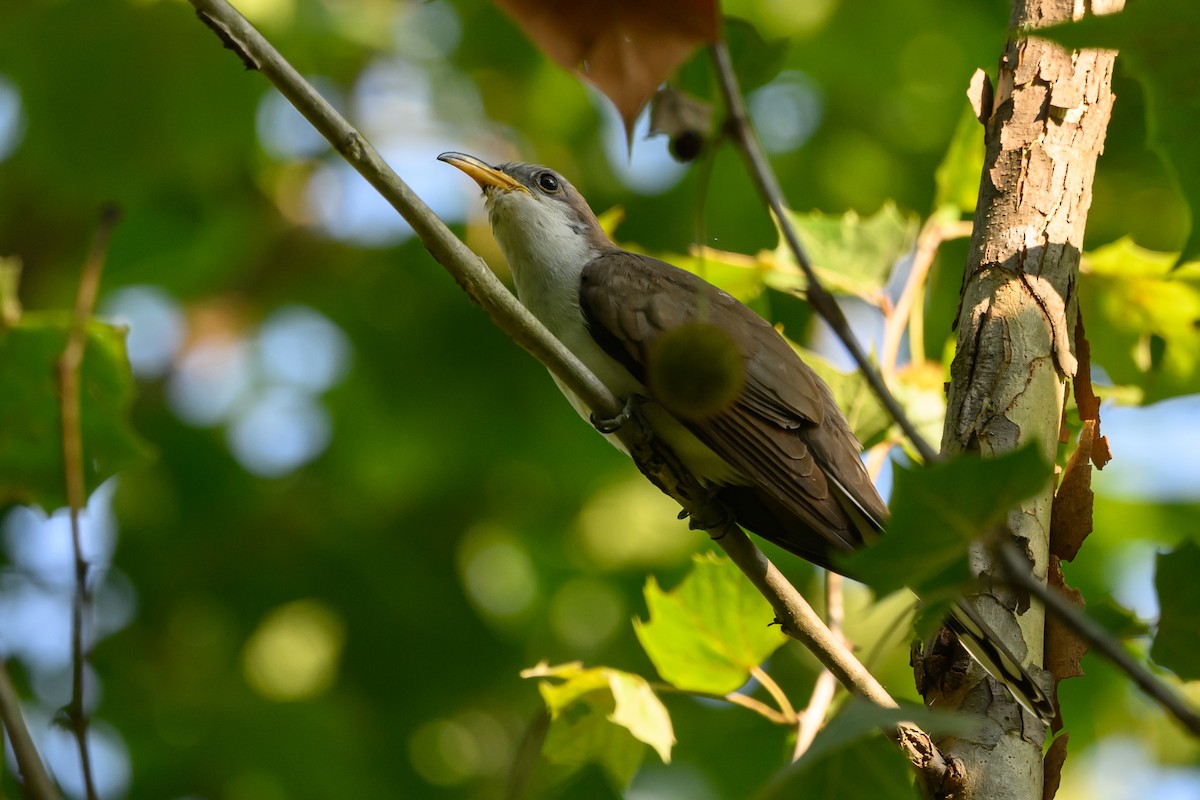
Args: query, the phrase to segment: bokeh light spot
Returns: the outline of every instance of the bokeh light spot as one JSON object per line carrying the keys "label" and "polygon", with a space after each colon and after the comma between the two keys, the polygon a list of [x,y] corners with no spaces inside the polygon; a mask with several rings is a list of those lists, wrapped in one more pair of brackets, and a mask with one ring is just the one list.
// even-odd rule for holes
{"label": "bokeh light spot", "polygon": [[251,473],[268,478],[286,475],[322,453],[331,439],[331,425],[328,412],[308,393],[288,387],[274,387],[256,397],[237,413],[227,432],[230,449],[237,460]]}
{"label": "bokeh light spot", "polygon": [[25,128],[25,123],[20,94],[15,83],[0,73],[0,161],[4,160],[14,153],[22,140]]}
{"label": "bokeh light spot", "polygon": [[641,568],[679,563],[700,546],[702,538],[688,529],[686,522],[676,520],[678,506],[640,476],[602,488],[590,497],[578,517],[575,529],[589,564],[597,568],[611,570]]}
{"label": "bokeh light spot", "polygon": [[298,386],[313,392],[324,392],[340,381],[347,371],[350,351],[350,347],[346,336],[339,327],[322,314],[306,306],[285,306],[273,312],[260,328],[257,343],[261,365],[268,380]]}
{"label": "bokeh light spot", "polygon": [[803,73],[789,70],[782,73],[769,83],[753,92],[748,99],[749,111],[765,148],[771,153],[782,153],[791,151],[801,146],[809,139],[819,126],[823,111],[822,96],[815,82]]}
{"label": "bokeh light spot", "polygon": [[199,343],[186,352],[171,375],[167,389],[168,400],[174,412],[184,421],[197,426],[211,426],[223,422],[252,389],[253,376],[249,345],[241,340],[213,340]]}
{"label": "bokeh light spot", "polygon": [[491,526],[480,526],[468,533],[460,548],[460,566],[462,579],[469,597],[482,612],[491,617],[508,618],[518,616],[529,608],[537,594],[537,576],[532,562],[524,547],[507,533]]}
{"label": "bokeh light spot", "polygon": [[481,754],[477,742],[467,727],[456,721],[442,719],[429,722],[417,729],[409,741],[409,754],[411,763],[419,775],[431,784],[447,787],[459,785],[479,774]]}
{"label": "bokeh light spot", "polygon": [[277,608],[267,615],[246,644],[243,655],[244,675],[249,685],[262,696],[275,701],[296,701],[320,695],[332,685],[336,677],[345,637],[344,625],[340,617],[325,605],[313,600],[300,600]]}
{"label": "bokeh light spot", "polygon": [[576,579],[566,583],[555,593],[550,605],[550,624],[556,636],[574,653],[595,651],[614,636],[626,614],[625,604],[620,594],[610,585],[601,581],[589,579]]}
{"label": "bokeh light spot", "polygon": [[128,327],[127,352],[135,376],[146,378],[161,376],[168,371],[182,343],[185,330],[185,321],[178,303],[160,288],[153,286],[130,286],[116,291],[107,297],[102,307],[102,314]]}

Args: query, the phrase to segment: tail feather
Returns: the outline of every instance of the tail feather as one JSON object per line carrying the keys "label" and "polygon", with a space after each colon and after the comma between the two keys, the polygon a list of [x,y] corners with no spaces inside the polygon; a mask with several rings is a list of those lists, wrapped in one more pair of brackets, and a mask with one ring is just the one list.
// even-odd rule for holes
{"label": "tail feather", "polygon": [[1053,703],[1045,692],[1004,643],[967,602],[959,600],[952,608],[947,624],[958,636],[965,649],[989,674],[1004,686],[1018,703],[1047,724],[1056,716],[1056,710]]}

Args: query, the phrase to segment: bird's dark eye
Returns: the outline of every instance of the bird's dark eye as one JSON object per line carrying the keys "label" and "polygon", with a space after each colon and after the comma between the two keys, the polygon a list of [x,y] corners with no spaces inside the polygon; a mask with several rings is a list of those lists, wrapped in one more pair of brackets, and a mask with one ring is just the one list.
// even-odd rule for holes
{"label": "bird's dark eye", "polygon": [[536,178],[536,182],[539,188],[546,192],[551,193],[559,191],[561,187],[560,181],[557,176],[550,172],[542,172]]}

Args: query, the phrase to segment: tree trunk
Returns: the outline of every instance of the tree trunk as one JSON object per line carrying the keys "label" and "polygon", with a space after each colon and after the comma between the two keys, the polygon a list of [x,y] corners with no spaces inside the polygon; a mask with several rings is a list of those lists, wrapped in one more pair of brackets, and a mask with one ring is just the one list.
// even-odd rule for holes
{"label": "tree trunk", "polygon": [[[1112,108],[1111,76],[1115,52],[1098,50],[1069,51],[1044,39],[1012,37],[1001,59],[995,96],[975,98],[986,133],[986,157],[957,318],[957,340],[942,447],[946,454],[976,449],[986,457],[1037,442],[1047,462],[1052,464],[1059,438],[1066,383],[1076,372],[1073,335],[1077,313],[1077,274],[1094,173]],[[978,739],[955,738],[939,743],[944,753],[961,760],[968,780],[963,798],[1034,800],[1042,797],[1044,726],[1023,710],[974,664],[965,675],[943,672],[945,680],[931,680],[925,698],[941,708],[958,708],[985,715],[990,723]],[[1044,610],[1004,586],[998,568],[981,549],[975,559],[985,593],[973,599],[981,614],[1036,674],[1044,658]],[[1045,580],[1053,481],[1048,473],[1044,490],[1008,514],[1011,532],[1028,551],[1037,577]],[[1071,20],[1075,0],[1014,0],[1013,30]],[[1124,0],[1108,0],[1108,10],[1094,0],[1088,6],[1099,11],[1119,9]]]}

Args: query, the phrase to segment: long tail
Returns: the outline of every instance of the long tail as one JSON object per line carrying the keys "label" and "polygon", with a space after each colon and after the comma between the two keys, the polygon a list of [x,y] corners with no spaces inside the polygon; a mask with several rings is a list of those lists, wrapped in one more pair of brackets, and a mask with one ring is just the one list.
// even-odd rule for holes
{"label": "long tail", "polygon": [[1004,686],[1018,703],[1047,724],[1057,715],[1051,700],[1011,651],[966,601],[959,600],[953,607],[946,623],[958,636],[965,649],[989,674]]}

